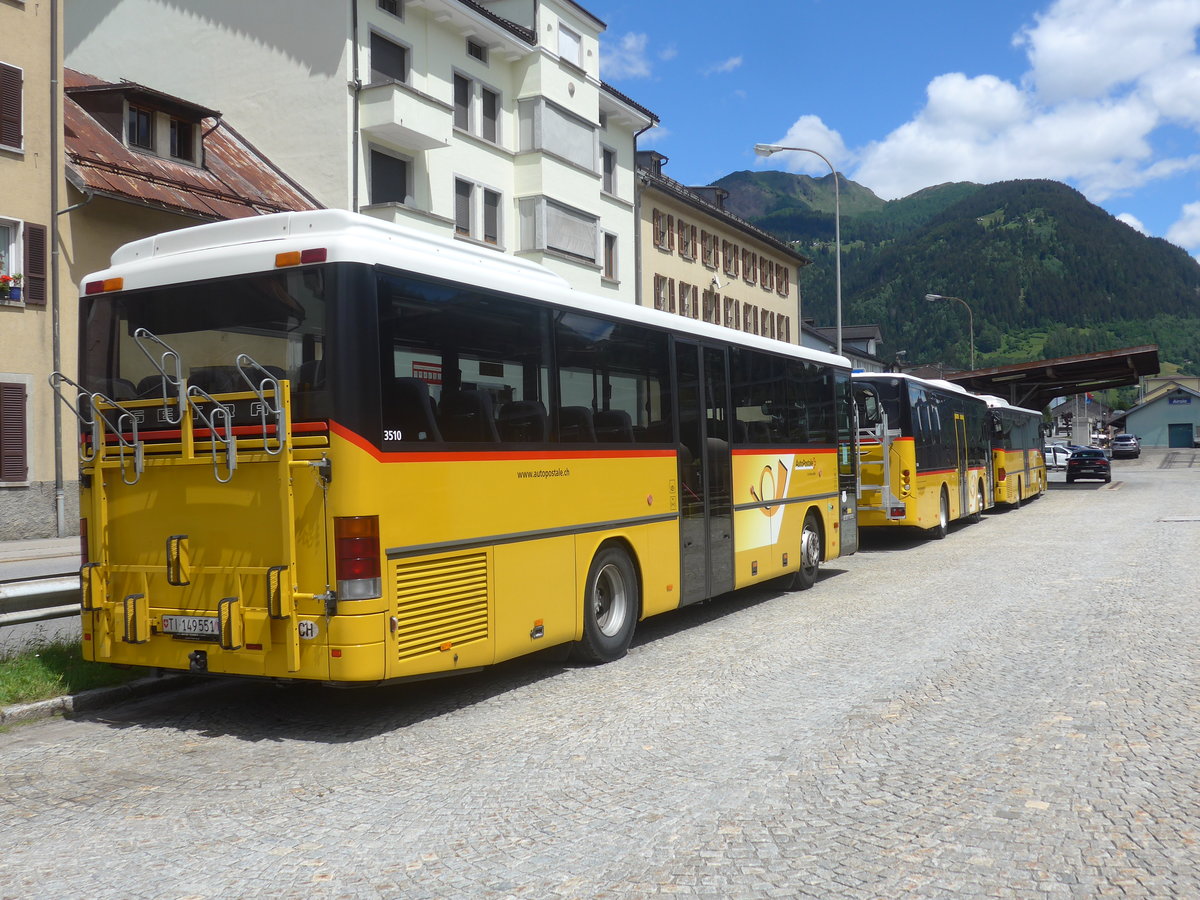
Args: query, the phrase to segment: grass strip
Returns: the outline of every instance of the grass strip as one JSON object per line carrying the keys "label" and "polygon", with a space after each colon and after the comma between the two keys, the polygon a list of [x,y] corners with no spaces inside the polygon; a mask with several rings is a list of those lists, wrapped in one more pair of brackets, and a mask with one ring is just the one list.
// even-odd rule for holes
{"label": "grass strip", "polygon": [[108,664],[92,662],[82,659],[80,643],[76,640],[53,640],[31,646],[19,653],[0,660],[0,705],[28,703],[80,692],[88,689],[118,685],[145,675],[143,668],[118,669]]}

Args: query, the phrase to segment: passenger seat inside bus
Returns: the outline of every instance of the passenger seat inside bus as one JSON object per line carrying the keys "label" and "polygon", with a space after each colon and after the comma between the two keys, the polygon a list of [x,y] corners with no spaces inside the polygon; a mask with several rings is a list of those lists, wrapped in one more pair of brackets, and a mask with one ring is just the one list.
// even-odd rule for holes
{"label": "passenger seat inside bus", "polygon": [[570,406],[560,408],[558,416],[559,424],[559,441],[564,442],[582,442],[591,443],[597,440],[595,430],[592,411],[589,407],[581,406]]}
{"label": "passenger seat inside bus", "polygon": [[493,415],[493,406],[490,394],[477,390],[467,390],[442,395],[438,412],[438,424],[445,440],[455,442],[499,442],[499,437]]}
{"label": "passenger seat inside bus", "polygon": [[397,378],[393,382],[389,423],[395,423],[401,432],[401,440],[405,442],[441,441],[442,437],[435,416],[427,382],[416,378]]}
{"label": "passenger seat inside bus", "polygon": [[631,416],[627,411],[616,409],[597,411],[594,417],[595,430],[597,439],[602,442],[622,442],[633,443],[634,439]]}
{"label": "passenger seat inside bus", "polygon": [[500,438],[507,442],[546,442],[548,438],[548,418],[544,405],[539,401],[513,401],[502,404],[499,411],[498,424]]}

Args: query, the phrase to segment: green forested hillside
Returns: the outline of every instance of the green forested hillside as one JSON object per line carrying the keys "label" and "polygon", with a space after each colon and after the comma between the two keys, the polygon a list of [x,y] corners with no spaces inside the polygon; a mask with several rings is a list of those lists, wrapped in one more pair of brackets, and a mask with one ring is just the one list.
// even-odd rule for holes
{"label": "green forested hillside", "polygon": [[[885,357],[905,349],[908,360],[967,366],[968,350],[967,314],[958,303],[926,303],[926,292],[961,297],[972,306],[978,367],[1148,343],[1159,344],[1162,358],[1200,374],[1200,264],[1180,248],[1160,239],[1146,238],[1058,181],[1025,180],[983,185],[958,183],[935,186],[898,200],[883,201],[862,186],[842,180],[843,322],[881,324],[886,342]],[[729,191],[728,209],[796,244],[814,263],[801,274],[805,316],[827,325],[834,317],[832,176],[816,179],[782,173],[737,172],[715,183]]]}

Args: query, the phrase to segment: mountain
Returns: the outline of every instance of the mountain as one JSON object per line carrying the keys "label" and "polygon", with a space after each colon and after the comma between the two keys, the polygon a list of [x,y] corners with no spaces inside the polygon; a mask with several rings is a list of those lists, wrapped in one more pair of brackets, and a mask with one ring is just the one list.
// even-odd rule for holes
{"label": "mountain", "polygon": [[[1159,344],[1161,357],[1200,375],[1200,264],[1178,246],[1140,234],[1062,183],[1046,180],[1018,180],[992,184],[950,183],[928,188],[901,199],[884,201],[862,186],[842,178],[840,189],[844,324],[880,324],[887,342],[884,357],[905,349],[908,360],[966,366],[969,358],[968,321],[960,304],[924,301],[927,292],[960,297],[972,308],[977,368],[1146,343]],[[792,242],[814,262],[800,273],[805,316],[826,325],[834,320],[833,175],[817,178],[777,172],[735,172],[714,183],[729,192],[726,209]]]}

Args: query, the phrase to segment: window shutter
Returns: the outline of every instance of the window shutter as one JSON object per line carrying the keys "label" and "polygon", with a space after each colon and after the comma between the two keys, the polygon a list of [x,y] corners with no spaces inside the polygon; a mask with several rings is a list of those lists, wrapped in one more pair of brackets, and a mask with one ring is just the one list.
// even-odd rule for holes
{"label": "window shutter", "polygon": [[27,479],[25,385],[18,383],[0,383],[0,481],[21,482]]}
{"label": "window shutter", "polygon": [[27,306],[45,306],[47,301],[47,227],[27,222],[24,223],[23,298]]}
{"label": "window shutter", "polygon": [[0,63],[0,144],[13,147],[22,147],[22,74],[19,69]]}

